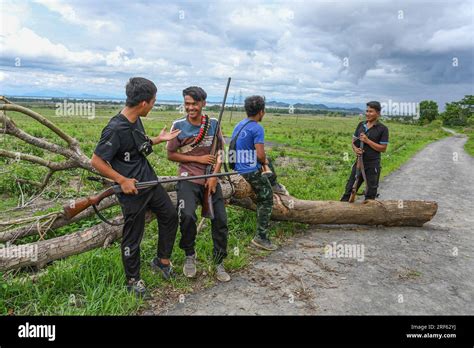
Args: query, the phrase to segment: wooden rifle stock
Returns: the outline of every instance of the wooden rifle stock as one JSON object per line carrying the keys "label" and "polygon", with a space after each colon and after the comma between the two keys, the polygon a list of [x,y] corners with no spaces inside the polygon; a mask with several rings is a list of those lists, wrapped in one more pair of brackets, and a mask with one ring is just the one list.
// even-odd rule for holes
{"label": "wooden rifle stock", "polygon": [[361,173],[361,168],[362,156],[358,155],[357,157],[356,170],[355,181],[352,187],[352,189],[351,194],[349,199],[349,203],[353,203],[356,199],[357,191],[359,184]]}
{"label": "wooden rifle stock", "polygon": [[[352,188],[351,194],[349,199],[349,203],[353,203],[356,199],[357,191],[358,189],[361,176],[361,174],[365,181],[365,170],[363,162],[363,154],[357,156],[356,169],[355,181]],[[364,142],[361,142],[360,149],[362,149],[363,151],[364,146]],[[367,186],[367,181],[366,184]]]}
{"label": "wooden rifle stock", "polygon": [[202,205],[202,217],[211,219],[211,221],[215,217],[213,208],[212,199],[212,195],[210,191],[210,188],[206,186],[204,192],[203,200]]}
{"label": "wooden rifle stock", "polygon": [[98,194],[98,195],[82,198],[64,206],[63,205],[64,215],[66,219],[70,219],[74,217],[86,209],[94,205],[98,205],[104,198],[111,196],[115,193],[114,187],[111,187],[106,190]]}

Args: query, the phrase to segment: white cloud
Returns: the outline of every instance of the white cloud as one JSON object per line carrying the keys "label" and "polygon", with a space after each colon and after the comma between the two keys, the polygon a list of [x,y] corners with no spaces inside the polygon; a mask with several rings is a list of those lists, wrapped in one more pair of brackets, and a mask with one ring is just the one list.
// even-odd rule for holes
{"label": "white cloud", "polygon": [[96,19],[91,19],[81,15],[75,10],[73,6],[68,4],[64,1],[56,0],[35,0],[35,2],[42,5],[46,7],[51,11],[60,14],[64,20],[73,24],[97,31],[103,30],[107,30],[118,31],[118,26],[114,23],[108,20]]}
{"label": "white cloud", "polygon": [[[426,43],[422,43],[421,47],[430,47],[432,51],[439,52],[453,51],[459,49],[468,49],[472,48],[472,36],[474,32],[474,26],[472,23],[469,25],[465,25],[458,28],[454,28],[446,30],[445,29],[437,30],[433,35]],[[469,40],[465,40],[470,37],[471,39],[471,43]]]}
{"label": "white cloud", "polygon": [[0,0],[0,17],[1,21],[0,28],[0,37],[14,33],[18,31],[21,27],[22,23],[29,20],[31,11],[27,3],[18,3],[13,1],[5,0]]}
{"label": "white cloud", "polygon": [[24,58],[47,58],[65,63],[82,63],[89,64],[93,63],[99,59],[100,55],[87,50],[80,52],[72,52],[65,45],[52,43],[49,39],[41,37],[30,29],[24,27],[14,33],[0,37],[0,43],[4,49],[2,54],[10,54],[17,57]]}
{"label": "white cloud", "polygon": [[281,5],[270,5],[266,4],[264,5],[254,5],[238,7],[230,13],[230,20],[232,24],[241,28],[248,28],[256,30],[259,29],[267,30],[268,29],[273,30],[276,28],[282,28],[284,31],[284,26],[289,22],[294,19],[294,12],[290,9],[286,7],[282,7]]}
{"label": "white cloud", "polygon": [[[212,97],[221,95],[226,76],[233,76],[232,93],[264,93],[270,98],[291,98],[315,102],[324,101],[352,102],[398,94],[424,95],[427,89],[438,95],[445,88],[447,98],[466,87],[466,81],[472,78],[472,12],[467,1],[416,3],[409,1],[393,4],[389,2],[350,2],[232,1],[166,3],[162,2],[95,2],[38,0],[47,16],[36,13],[26,21],[20,11],[6,13],[9,26],[4,26],[0,41],[2,62],[11,61],[12,57],[26,57],[34,64],[29,71],[44,70],[47,74],[34,74],[47,85],[67,88],[67,78],[75,78],[77,88],[123,93],[123,86],[129,76],[138,75],[150,78],[158,83],[160,89],[176,95],[188,84],[202,85]],[[14,85],[19,73],[7,67],[8,85]],[[459,55],[461,66],[455,71],[450,64],[453,54]],[[51,32],[51,22],[47,23],[48,30],[42,30],[46,21],[52,21],[61,29],[59,35]],[[397,16],[399,8],[404,9],[405,19],[400,21]],[[349,68],[342,67],[343,57],[349,57]],[[25,86],[29,85],[28,79],[20,79]],[[184,19],[178,16],[184,10]],[[454,82],[461,87],[452,88]],[[26,14],[28,6],[23,3]]]}
{"label": "white cloud", "polygon": [[162,69],[168,66],[167,60],[161,59],[157,59],[152,61],[141,58],[132,58],[130,52],[119,46],[116,46],[113,51],[102,53],[94,52],[90,50],[76,51],[72,51],[64,45],[59,43],[53,43],[49,39],[40,36],[30,29],[24,27],[15,32],[10,32],[6,35],[0,36],[0,44],[3,48],[2,55],[32,60],[33,59],[41,60],[44,64],[69,66],[74,65],[82,66],[86,65],[93,66],[109,66],[114,68],[131,69],[141,70],[160,67]]}

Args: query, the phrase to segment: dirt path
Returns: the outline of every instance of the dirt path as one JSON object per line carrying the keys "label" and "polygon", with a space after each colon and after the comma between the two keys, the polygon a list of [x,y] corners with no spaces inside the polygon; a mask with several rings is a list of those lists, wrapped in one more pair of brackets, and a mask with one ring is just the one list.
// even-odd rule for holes
{"label": "dirt path", "polygon": [[[381,199],[426,199],[439,201],[439,210],[434,219],[422,228],[383,228],[360,226],[313,226],[292,239],[288,244],[234,276],[230,283],[220,284],[198,293],[187,296],[184,301],[159,314],[164,315],[230,315],[234,314],[249,315],[259,314],[263,315],[386,314],[474,314],[474,203],[474,159],[464,152],[463,148],[466,138],[453,136],[429,145],[400,169],[384,179],[380,186]],[[325,247],[334,243],[338,245],[360,245],[359,261],[352,257],[328,258],[325,254]]]}

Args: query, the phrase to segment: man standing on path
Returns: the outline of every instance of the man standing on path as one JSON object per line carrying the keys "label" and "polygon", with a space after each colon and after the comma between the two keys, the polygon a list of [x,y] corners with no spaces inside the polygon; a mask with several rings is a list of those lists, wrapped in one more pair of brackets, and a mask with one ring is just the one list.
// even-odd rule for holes
{"label": "man standing on path", "polygon": [[[360,122],[357,126],[352,139],[352,148],[355,154],[362,157],[365,170],[365,175],[367,180],[366,184],[365,199],[370,200],[376,199],[381,167],[380,162],[381,157],[380,153],[386,151],[389,140],[389,129],[379,121],[381,106],[379,102],[375,101],[367,102],[366,117],[366,121]],[[356,172],[357,160],[352,167],[351,173],[346,185],[344,193],[340,201],[349,201],[356,178]],[[361,177],[358,182],[357,189],[358,190],[364,179]],[[362,141],[364,144],[364,148],[360,149]]]}

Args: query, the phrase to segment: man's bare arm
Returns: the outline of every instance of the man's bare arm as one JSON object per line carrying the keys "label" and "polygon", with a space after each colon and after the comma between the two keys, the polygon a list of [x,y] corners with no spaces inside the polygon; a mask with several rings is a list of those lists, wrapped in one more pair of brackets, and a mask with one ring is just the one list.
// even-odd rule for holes
{"label": "man's bare arm", "polygon": [[165,126],[161,131],[159,135],[153,138],[151,138],[153,146],[154,145],[169,141],[177,137],[181,132],[181,130],[172,128],[169,133],[165,131],[167,127]]}
{"label": "man's bare arm", "polygon": [[259,163],[264,164],[268,164],[264,148],[264,144],[255,144],[255,146],[257,154],[257,159]]}
{"label": "man's bare arm", "polygon": [[116,171],[105,161],[100,157],[95,154],[93,154],[91,161],[91,165],[102,175],[116,182],[121,185],[122,191],[126,194],[136,194],[139,192],[135,186],[136,179],[127,178],[122,175]]}
{"label": "man's bare arm", "polygon": [[372,141],[370,139],[367,143],[370,147],[379,152],[386,152],[387,146],[387,144],[379,144]]}
{"label": "man's bare arm", "polygon": [[368,145],[373,149],[379,152],[385,152],[387,148],[387,144],[379,144],[374,142],[368,138],[365,134],[361,134],[359,139]]}

